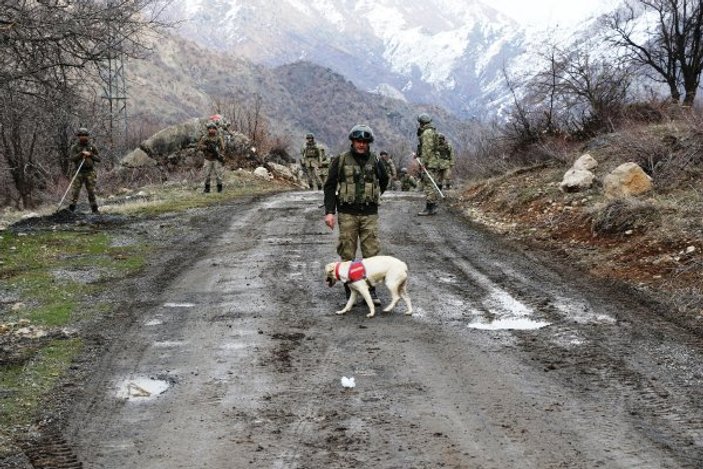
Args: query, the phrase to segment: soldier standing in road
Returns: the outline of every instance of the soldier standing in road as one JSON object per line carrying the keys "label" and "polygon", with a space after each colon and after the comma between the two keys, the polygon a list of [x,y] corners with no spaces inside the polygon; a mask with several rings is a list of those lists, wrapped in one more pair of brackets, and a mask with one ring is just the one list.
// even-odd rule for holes
{"label": "soldier standing in road", "polygon": [[323,158],[320,163],[319,170],[319,176],[324,185],[324,183],[326,180],[329,172],[330,160],[327,155],[323,152]]}
{"label": "soldier standing in road", "polygon": [[392,159],[386,151],[380,151],[379,155],[388,175],[389,179],[389,190],[394,190],[394,183],[397,179],[397,172],[395,164]]}
{"label": "soldier standing in road", "polygon": [[408,173],[406,168],[401,168],[400,173],[401,174],[399,182],[400,182],[400,191],[409,191],[418,187],[417,183],[414,177]]}
{"label": "soldier standing in road", "polygon": [[[428,114],[422,113],[417,118],[419,125],[417,132],[419,142],[416,155],[427,170],[436,183],[440,177],[441,165],[438,150],[438,137],[435,128],[431,123],[433,119]],[[439,195],[433,184],[428,180],[423,185],[426,198],[426,205],[424,210],[417,214],[421,216],[434,215],[436,212],[439,199]]]}
{"label": "soldier standing in road", "polygon": [[438,141],[437,150],[439,157],[439,168],[438,175],[439,179],[435,181],[440,189],[449,188],[451,181],[451,175],[455,160],[455,156],[453,147],[446,139],[445,135],[441,133],[438,133]]}
{"label": "soldier standing in road", "polygon": [[306,142],[301,151],[301,165],[304,167],[310,189],[313,190],[321,190],[323,182],[320,176],[319,169],[321,162],[325,159],[324,150],[320,145],[316,144],[314,136],[311,132],[306,135]]}
{"label": "soldier standing in road", "polygon": [[83,126],[77,130],[76,134],[78,141],[71,146],[70,153],[71,160],[76,166],[77,173],[72,185],[72,196],[69,210],[73,212],[75,210],[82,186],[85,185],[92,212],[98,214],[98,207],[95,192],[97,177],[95,169],[95,163],[100,162],[100,160],[97,148],[89,141],[90,137],[88,129]]}
{"label": "soldier standing in road", "polygon": [[215,176],[217,187],[217,192],[221,192],[223,188],[222,181],[223,176],[224,150],[224,141],[221,135],[218,135],[218,130],[217,125],[213,122],[207,123],[207,134],[202,136],[198,144],[198,150],[202,152],[205,159],[203,169],[205,176],[205,180],[204,193],[209,193],[211,187],[210,183],[213,172]]}
{"label": "soldier standing in road", "polygon": [[[354,125],[349,134],[351,145],[350,149],[332,159],[328,176],[324,185],[325,224],[333,231],[335,223],[335,212],[338,212],[339,236],[337,246],[337,252],[343,261],[350,261],[354,259],[359,243],[363,258],[379,255],[380,245],[378,235],[378,208],[380,196],[386,190],[388,183],[388,176],[383,165],[376,154],[370,151],[370,144],[375,140],[371,128],[365,125]],[[375,304],[380,304],[375,289],[371,288],[371,295]],[[350,293],[349,288],[345,284],[345,291],[348,300]]]}

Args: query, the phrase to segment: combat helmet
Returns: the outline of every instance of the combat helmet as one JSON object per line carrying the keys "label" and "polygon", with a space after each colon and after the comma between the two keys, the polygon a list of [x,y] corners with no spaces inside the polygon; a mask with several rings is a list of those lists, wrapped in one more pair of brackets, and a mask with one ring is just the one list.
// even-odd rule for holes
{"label": "combat helmet", "polygon": [[312,133],[307,133],[305,138],[308,139],[314,139],[314,134]]}
{"label": "combat helmet", "polygon": [[76,136],[88,136],[90,135],[89,130],[85,127],[79,127],[76,132]]}
{"label": "combat helmet", "polygon": [[217,124],[216,123],[211,121],[206,124],[206,128],[208,129],[213,128],[217,128]]}
{"label": "combat helmet", "polygon": [[432,121],[432,117],[428,114],[426,113],[422,113],[418,115],[417,120],[420,124],[427,124],[431,122]]}
{"label": "combat helmet", "polygon": [[358,124],[353,126],[349,133],[349,140],[360,140],[365,141],[370,143],[374,141],[373,131],[369,126],[360,124]]}
{"label": "combat helmet", "polygon": [[407,168],[403,167],[400,170],[401,173],[407,173]]}

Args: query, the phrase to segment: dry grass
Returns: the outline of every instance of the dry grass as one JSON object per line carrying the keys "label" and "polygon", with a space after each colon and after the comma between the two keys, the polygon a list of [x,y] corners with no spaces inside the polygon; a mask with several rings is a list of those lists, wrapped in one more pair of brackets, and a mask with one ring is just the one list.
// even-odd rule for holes
{"label": "dry grass", "polygon": [[582,192],[566,194],[558,190],[558,184],[567,168],[558,162],[544,165],[533,165],[520,170],[514,170],[474,183],[459,190],[460,195],[455,202],[467,215],[495,231],[547,250],[561,252],[576,265],[595,276],[618,280],[648,291],[655,297],[671,305],[671,311],[684,323],[696,328],[703,311],[703,195],[701,126],[692,117],[679,121],[646,125],[640,124],[613,134],[598,137],[566,155],[565,161],[572,161],[588,151],[600,164],[594,171],[598,180],[625,161],[651,162],[655,186],[652,192],[634,199],[612,201],[606,200],[599,185]]}

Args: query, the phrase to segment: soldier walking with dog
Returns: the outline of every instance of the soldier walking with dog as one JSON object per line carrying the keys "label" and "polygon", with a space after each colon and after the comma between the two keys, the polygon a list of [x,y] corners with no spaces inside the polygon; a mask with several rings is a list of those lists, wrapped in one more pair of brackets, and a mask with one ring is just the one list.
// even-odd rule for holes
{"label": "soldier walking with dog", "polygon": [[207,125],[207,134],[201,137],[198,143],[198,150],[202,152],[205,159],[203,169],[205,177],[204,193],[209,193],[211,189],[211,180],[213,173],[216,180],[217,188],[217,192],[222,192],[223,186],[224,141],[222,136],[218,134],[218,129],[215,122],[209,122]]}
{"label": "soldier walking with dog", "polygon": [[[370,126],[356,124],[349,131],[350,149],[332,159],[324,188],[325,224],[333,231],[336,221],[339,226],[339,233],[337,251],[342,261],[350,261],[354,259],[359,244],[363,258],[377,256],[380,251],[378,220],[378,208],[380,197],[388,186],[389,178],[384,166],[377,155],[370,151],[370,144],[375,140]],[[372,287],[370,292],[375,304],[381,304]],[[349,288],[345,284],[345,291],[348,299],[350,294]]]}
{"label": "soldier walking with dog", "polygon": [[101,161],[97,149],[90,141],[90,135],[87,128],[81,127],[76,131],[77,142],[73,144],[70,150],[70,156],[71,160],[76,166],[76,173],[71,187],[72,191],[71,202],[68,209],[73,212],[76,208],[82,186],[85,185],[92,213],[98,213],[98,208],[95,191],[97,176],[94,164]]}

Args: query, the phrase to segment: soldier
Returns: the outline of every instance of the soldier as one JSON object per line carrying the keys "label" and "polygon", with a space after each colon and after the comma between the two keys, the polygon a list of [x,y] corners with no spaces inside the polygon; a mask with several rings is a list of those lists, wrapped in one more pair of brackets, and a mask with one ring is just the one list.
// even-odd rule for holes
{"label": "soldier", "polygon": [[325,159],[324,150],[321,146],[316,144],[314,136],[311,132],[306,135],[306,142],[301,151],[301,164],[305,171],[310,189],[313,190],[316,188],[321,191],[323,182],[321,178],[320,179],[319,169],[321,162]]}
{"label": "soldier", "polygon": [[[436,129],[431,123],[433,119],[426,113],[422,113],[417,118],[419,125],[417,132],[419,142],[416,155],[427,170],[436,184],[440,178],[441,165],[438,150],[438,141]],[[421,216],[435,215],[439,199],[439,193],[429,179],[423,184],[426,197],[426,208],[417,214]]]}
{"label": "soldier", "polygon": [[98,214],[98,208],[95,193],[95,188],[97,180],[97,175],[95,169],[95,163],[100,162],[100,160],[97,148],[89,141],[90,136],[87,128],[82,127],[77,130],[76,134],[78,141],[71,146],[70,153],[71,160],[76,166],[77,173],[72,185],[72,196],[69,210],[73,212],[75,210],[82,186],[85,185],[92,212]]}
{"label": "soldier", "polygon": [[[375,256],[381,251],[378,236],[378,207],[381,194],[386,190],[388,183],[388,176],[377,155],[370,151],[370,145],[374,140],[372,129],[365,125],[354,125],[350,131],[351,149],[333,158],[330,165],[329,174],[324,185],[325,224],[333,231],[335,223],[335,212],[338,212],[339,236],[337,246],[337,252],[343,261],[350,261],[354,259],[359,243],[363,258]],[[380,304],[375,289],[371,288],[371,295],[375,304]],[[348,300],[350,293],[349,288],[345,284],[345,291]]]}
{"label": "soldier", "polygon": [[439,178],[436,182],[439,188],[449,188],[451,179],[451,172],[455,162],[455,156],[453,147],[446,139],[446,138],[442,133],[438,133],[438,142],[437,149],[439,156]]}
{"label": "soldier", "polygon": [[224,141],[221,135],[218,135],[218,130],[217,125],[213,122],[208,122],[207,126],[207,134],[202,136],[198,144],[198,150],[202,152],[205,159],[203,169],[205,176],[205,180],[204,193],[210,193],[210,183],[212,175],[214,172],[217,186],[217,192],[221,192],[223,188],[222,181],[223,174],[224,152]]}
{"label": "soldier", "polygon": [[400,173],[401,174],[400,179],[400,187],[401,191],[408,191],[417,188],[417,183],[414,177],[408,173],[406,168],[401,168]]}
{"label": "soldier", "polygon": [[380,151],[379,155],[389,177],[389,190],[393,190],[394,188],[393,186],[395,181],[397,180],[397,172],[395,164],[386,151]]}
{"label": "soldier", "polygon": [[327,178],[329,171],[330,160],[327,155],[323,153],[323,158],[321,162],[320,163],[319,170],[319,174],[321,181],[325,182]]}

